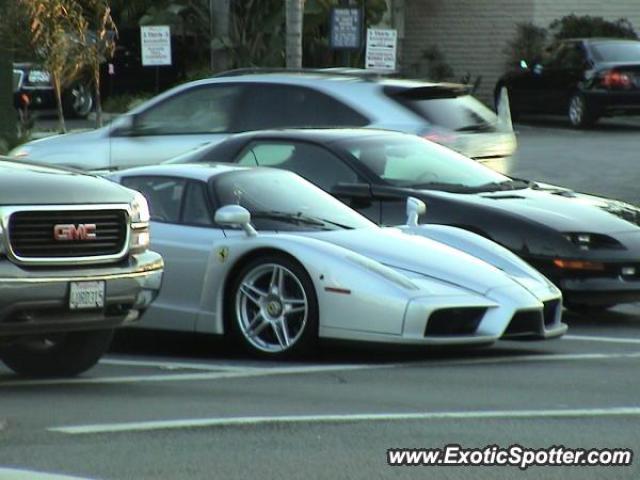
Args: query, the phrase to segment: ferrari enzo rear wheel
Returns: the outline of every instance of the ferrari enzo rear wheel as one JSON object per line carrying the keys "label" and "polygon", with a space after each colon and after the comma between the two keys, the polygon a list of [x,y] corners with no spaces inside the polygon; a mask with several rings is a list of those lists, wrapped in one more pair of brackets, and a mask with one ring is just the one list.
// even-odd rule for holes
{"label": "ferrari enzo rear wheel", "polygon": [[253,353],[274,358],[304,353],[310,349],[317,339],[318,321],[318,310],[317,299],[313,284],[308,274],[301,265],[284,255],[274,255],[266,258],[259,258],[247,264],[237,275],[233,285],[232,294],[233,303],[227,311],[231,314],[231,331],[241,343]]}

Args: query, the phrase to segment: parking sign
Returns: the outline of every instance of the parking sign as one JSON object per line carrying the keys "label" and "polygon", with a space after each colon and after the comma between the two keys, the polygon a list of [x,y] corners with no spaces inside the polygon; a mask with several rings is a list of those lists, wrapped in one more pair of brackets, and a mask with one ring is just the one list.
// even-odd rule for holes
{"label": "parking sign", "polygon": [[170,26],[141,26],[141,42],[142,66],[150,66],[171,65],[172,63]]}

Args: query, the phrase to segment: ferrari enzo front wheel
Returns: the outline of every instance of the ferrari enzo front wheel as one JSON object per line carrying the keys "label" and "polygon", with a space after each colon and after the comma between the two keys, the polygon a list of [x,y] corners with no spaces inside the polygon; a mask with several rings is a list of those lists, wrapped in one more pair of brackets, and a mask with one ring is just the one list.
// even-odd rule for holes
{"label": "ferrari enzo front wheel", "polygon": [[317,339],[318,323],[318,307],[316,294],[310,277],[301,265],[286,255],[274,255],[258,258],[246,264],[235,278],[229,298],[234,303],[226,310],[230,315],[231,333],[252,353],[267,357],[275,358],[301,354],[309,351]]}

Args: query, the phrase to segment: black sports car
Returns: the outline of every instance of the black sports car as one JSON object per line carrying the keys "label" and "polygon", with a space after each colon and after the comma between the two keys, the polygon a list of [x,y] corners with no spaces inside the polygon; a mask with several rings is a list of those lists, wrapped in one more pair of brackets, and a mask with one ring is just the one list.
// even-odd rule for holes
{"label": "black sports car", "polygon": [[497,81],[495,95],[498,102],[501,89],[506,86],[509,95],[512,118],[522,113],[566,114],[571,124],[577,127],[589,126],[603,116],[640,114],[640,41],[596,38],[563,40],[551,46],[546,56],[530,65],[523,61],[519,70],[507,73]]}
{"label": "black sports car", "polygon": [[296,172],[347,203],[377,223],[391,225],[404,223],[406,196],[421,198],[427,205],[426,222],[458,226],[491,239],[510,249],[541,271],[563,291],[566,305],[577,309],[583,307],[607,307],[615,304],[640,300],[640,209],[622,202],[579,193],[560,187],[507,177],[451,150],[415,136],[395,132],[364,129],[328,129],[324,130],[292,130],[251,132],[232,136],[218,144],[205,146],[169,160],[176,163],[210,161],[277,167]]}

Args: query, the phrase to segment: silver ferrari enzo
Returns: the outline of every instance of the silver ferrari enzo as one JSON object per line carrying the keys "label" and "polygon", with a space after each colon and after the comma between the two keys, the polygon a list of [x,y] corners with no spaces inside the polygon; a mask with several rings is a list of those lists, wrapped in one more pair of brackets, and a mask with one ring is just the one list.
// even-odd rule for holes
{"label": "silver ferrari enzo", "polygon": [[113,179],[144,194],[150,204],[152,247],[165,258],[165,273],[161,292],[139,326],[143,327],[230,335],[251,351],[269,357],[292,355],[310,349],[318,338],[419,345],[490,344],[504,337],[543,339],[561,336],[568,328],[561,321],[561,295],[558,289],[536,270],[499,245],[455,227],[418,224],[418,217],[426,210],[423,202],[409,197],[407,204],[407,225],[383,229],[292,172],[265,168],[254,169],[218,164],[148,166],[113,174]]}

